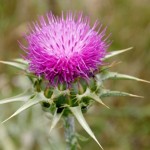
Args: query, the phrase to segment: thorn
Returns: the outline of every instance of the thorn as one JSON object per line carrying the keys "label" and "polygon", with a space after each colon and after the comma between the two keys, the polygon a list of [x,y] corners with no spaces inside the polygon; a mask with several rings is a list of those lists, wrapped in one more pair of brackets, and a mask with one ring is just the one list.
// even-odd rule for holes
{"label": "thorn", "polygon": [[102,102],[101,104],[105,106],[105,107],[109,109],[111,108]]}
{"label": "thorn", "polygon": [[134,47],[132,47],[125,49],[121,50],[117,50],[109,52],[108,52],[104,58],[105,59],[101,59],[103,60],[107,59],[122,53],[128,51],[132,49]]}
{"label": "thorn", "polygon": [[150,81],[149,81],[142,79],[138,79],[138,81],[148,83],[150,83]]}
{"label": "thorn", "polygon": [[135,95],[133,94],[129,94],[129,96],[139,98],[144,98],[144,96]]}

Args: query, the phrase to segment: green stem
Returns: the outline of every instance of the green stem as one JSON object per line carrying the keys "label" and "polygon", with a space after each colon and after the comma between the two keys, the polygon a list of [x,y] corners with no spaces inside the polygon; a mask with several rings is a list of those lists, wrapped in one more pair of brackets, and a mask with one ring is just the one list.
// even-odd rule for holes
{"label": "green stem", "polygon": [[64,121],[65,121],[64,125],[65,133],[65,137],[67,145],[66,150],[76,150],[77,149],[76,145],[77,147],[77,142],[75,134],[75,127],[74,120],[74,116],[71,116],[67,115],[69,116],[65,116]]}

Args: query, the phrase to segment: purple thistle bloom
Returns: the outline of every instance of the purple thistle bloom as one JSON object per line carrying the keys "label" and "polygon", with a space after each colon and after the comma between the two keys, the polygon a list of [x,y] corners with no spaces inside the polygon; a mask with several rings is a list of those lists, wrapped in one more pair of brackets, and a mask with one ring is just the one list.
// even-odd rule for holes
{"label": "purple thistle bloom", "polygon": [[[25,48],[27,53],[27,59],[29,62],[29,70],[37,75],[43,75],[51,84],[64,83],[68,84],[72,82],[79,77],[86,79],[90,77],[93,72],[97,70],[102,64],[102,60],[104,57],[109,44],[104,39],[106,28],[100,33],[95,30],[98,25],[97,20],[94,24],[92,28],[90,26],[88,17],[83,17],[81,13],[77,15],[73,15],[72,13],[68,13],[64,19],[63,13],[61,17],[55,17],[51,12],[47,14],[47,20],[42,15],[39,20],[40,24],[34,22],[34,28],[31,28],[31,32],[27,35],[25,37],[29,45]],[[101,25],[99,29],[101,29]]]}

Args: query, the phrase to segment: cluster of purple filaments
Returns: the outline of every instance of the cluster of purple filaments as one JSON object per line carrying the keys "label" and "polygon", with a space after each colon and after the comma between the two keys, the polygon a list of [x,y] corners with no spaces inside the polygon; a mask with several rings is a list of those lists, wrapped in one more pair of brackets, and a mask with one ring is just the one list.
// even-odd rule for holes
{"label": "cluster of purple filaments", "polygon": [[68,13],[65,18],[62,13],[61,17],[55,17],[50,11],[45,18],[42,15],[39,19],[39,23],[35,22],[29,34],[24,37],[28,41],[28,46],[25,48],[27,53],[27,57],[26,57],[29,62],[29,70],[37,75],[44,76],[52,85],[58,83],[65,83],[69,84],[79,77],[80,78],[88,79],[93,72],[98,69],[98,67],[102,65],[102,60],[106,54],[106,51],[108,47],[108,43],[104,39],[105,33],[105,29],[99,33],[99,31],[95,31],[99,24],[98,22],[95,22],[92,28],[90,27],[89,18],[87,17],[83,17],[81,13],[77,15],[71,14],[73,13]]}

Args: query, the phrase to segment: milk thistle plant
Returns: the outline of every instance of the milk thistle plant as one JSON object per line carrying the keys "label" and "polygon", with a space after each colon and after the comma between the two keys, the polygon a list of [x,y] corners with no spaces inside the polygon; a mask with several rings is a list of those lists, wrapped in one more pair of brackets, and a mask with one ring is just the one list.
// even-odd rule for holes
{"label": "milk thistle plant", "polygon": [[82,13],[76,14],[70,12],[60,17],[55,17],[50,11],[45,17],[41,16],[38,21],[29,26],[29,32],[24,37],[27,42],[27,46],[19,43],[20,46],[26,53],[24,57],[20,59],[15,59],[12,61],[0,61],[1,63],[10,65],[20,69],[28,76],[32,83],[31,89],[15,97],[6,99],[0,101],[0,104],[13,102],[24,101],[24,104],[13,114],[7,119],[2,122],[3,123],[7,121],[11,118],[17,115],[28,108],[32,107],[33,105],[40,104],[43,110],[52,114],[53,118],[51,122],[50,131],[56,126],[60,119],[63,119],[64,123],[65,138],[67,145],[67,150],[76,150],[78,143],[78,137],[75,131],[74,118],[75,118],[85,130],[96,142],[99,146],[103,149],[84,118],[83,113],[87,112],[89,107],[95,103],[99,103],[103,105],[107,108],[110,108],[102,102],[103,97],[120,96],[124,96],[141,97],[129,93],[117,91],[113,91],[104,88],[104,82],[108,79],[126,79],[138,81],[149,82],[144,80],[131,76],[109,71],[111,64],[105,61],[109,58],[124,52],[130,50],[131,48],[109,52],[107,50],[110,45],[108,38],[110,36],[106,36],[106,28],[102,30],[102,27],[97,20],[91,28],[90,26],[89,17],[83,17]]}

